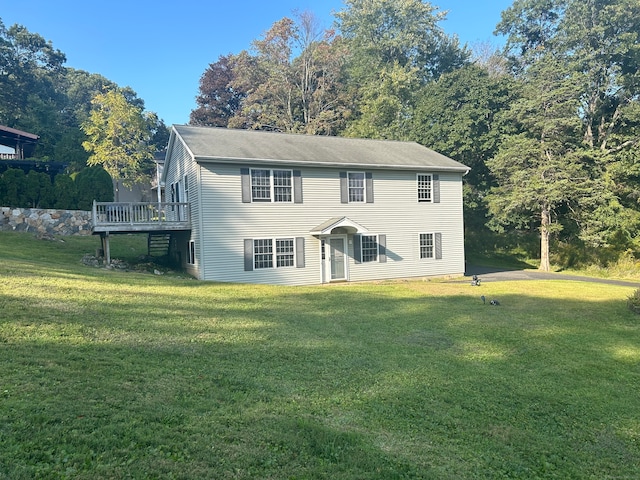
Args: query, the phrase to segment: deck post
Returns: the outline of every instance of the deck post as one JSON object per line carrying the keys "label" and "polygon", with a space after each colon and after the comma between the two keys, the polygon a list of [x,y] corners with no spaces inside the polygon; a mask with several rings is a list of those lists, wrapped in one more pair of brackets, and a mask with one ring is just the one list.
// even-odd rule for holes
{"label": "deck post", "polygon": [[110,253],[110,246],[109,231],[100,233],[102,247],[104,254],[105,261],[105,265],[109,265],[111,264]]}

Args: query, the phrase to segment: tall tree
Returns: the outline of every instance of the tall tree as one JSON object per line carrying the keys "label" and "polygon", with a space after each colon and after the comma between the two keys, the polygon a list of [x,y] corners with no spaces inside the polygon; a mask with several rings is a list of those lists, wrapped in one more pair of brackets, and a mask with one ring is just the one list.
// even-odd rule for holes
{"label": "tall tree", "polygon": [[66,59],[63,53],[53,47],[50,41],[46,41],[42,36],[28,31],[24,26],[16,24],[7,29],[0,19],[0,123],[10,126],[19,125],[22,119],[30,113],[28,109],[29,104],[28,95],[37,95],[41,102],[56,104],[58,95],[55,78],[63,72],[62,66]]}
{"label": "tall tree", "polygon": [[[518,77],[525,85],[525,100],[528,110],[515,105],[510,111],[510,116],[522,127],[522,131],[505,142],[505,148],[496,158],[492,166],[501,182],[496,192],[513,191],[514,177],[501,174],[508,162],[517,163],[525,152],[534,152],[533,144],[518,144],[519,139],[536,139],[538,162],[519,163],[530,176],[525,187],[538,184],[541,179],[554,179],[555,184],[547,183],[547,201],[537,203],[537,214],[542,236],[542,268],[548,267],[546,242],[550,233],[564,221],[572,219],[578,227],[580,238],[592,246],[602,248],[623,237],[628,240],[623,248],[633,248],[640,254],[638,234],[638,197],[630,197],[637,189],[636,177],[620,173],[633,168],[640,141],[639,66],[640,4],[634,0],[518,0],[503,15],[497,31],[508,36],[507,47],[512,56]],[[493,196],[497,222],[505,219],[506,204]],[[541,177],[540,167],[553,166],[554,175]],[[560,218],[560,205],[565,205],[564,218]],[[529,194],[545,190],[521,189]],[[521,112],[533,117],[527,121]]]}
{"label": "tall tree", "polygon": [[497,155],[487,163],[498,184],[491,192],[488,199],[494,227],[513,224],[518,228],[530,228],[537,225],[540,230],[540,270],[550,271],[550,234],[561,230],[561,223],[557,221],[558,211],[562,206],[574,204],[583,193],[594,191],[590,181],[590,175],[582,163],[580,140],[580,122],[575,113],[578,107],[577,83],[575,79],[562,63],[554,60],[548,56],[530,67],[522,98],[514,103],[507,114],[510,121],[517,122],[521,132],[510,136],[503,142]]}
{"label": "tall tree", "polygon": [[316,134],[334,134],[341,129],[348,112],[348,98],[343,87],[343,68],[346,57],[343,42],[331,31],[322,31],[312,13],[305,12],[298,15],[297,23],[286,17],[275,23],[260,39],[253,42],[254,56],[244,52],[237,57],[234,68],[235,78],[230,85],[237,91],[247,92],[241,108],[229,122],[229,126],[236,127]]}
{"label": "tall tree", "polygon": [[356,105],[355,115],[346,133],[353,136],[406,139],[408,120],[412,118],[415,99],[413,93],[421,86],[442,74],[459,67],[467,61],[469,53],[458,45],[457,38],[447,36],[438,24],[446,15],[428,2],[420,0],[346,0],[344,9],[337,13],[338,25],[350,52],[348,65],[349,83]]}
{"label": "tall tree", "polygon": [[230,54],[220,56],[216,62],[210,64],[200,78],[199,94],[196,98],[197,108],[190,113],[190,125],[226,127],[229,121],[239,109],[242,101],[246,96],[245,92],[236,90],[233,86],[235,75],[234,71],[235,55]]}
{"label": "tall tree", "polygon": [[418,93],[417,105],[412,118],[412,128],[410,138],[470,167],[470,171],[464,178],[465,229],[467,242],[487,238],[485,225],[487,216],[486,195],[494,180],[486,164],[497,153],[502,135],[509,132],[509,125],[500,121],[500,112],[506,110],[518,97],[512,76],[497,75],[494,70],[473,63],[452,72],[444,74],[438,79],[425,85]]}
{"label": "tall tree", "polygon": [[93,108],[89,118],[83,123],[82,128],[88,139],[83,143],[83,147],[91,154],[87,162],[90,166],[101,165],[116,182],[116,202],[119,182],[126,186],[131,186],[136,183],[149,180],[149,174],[145,170],[145,163],[153,161],[154,149],[150,143],[152,136],[148,119],[139,107],[129,103],[122,92],[115,90],[111,90],[96,95],[92,101]]}

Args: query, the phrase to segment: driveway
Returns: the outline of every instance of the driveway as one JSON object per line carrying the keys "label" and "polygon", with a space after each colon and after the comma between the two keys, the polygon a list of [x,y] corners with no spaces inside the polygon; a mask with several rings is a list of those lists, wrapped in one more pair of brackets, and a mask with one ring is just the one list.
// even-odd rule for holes
{"label": "driveway", "polygon": [[465,276],[471,282],[472,275],[477,275],[480,279],[482,283],[496,281],[533,280],[566,280],[590,282],[633,287],[637,288],[640,287],[640,281],[634,282],[573,275],[551,272],[543,272],[536,270],[512,270],[468,265]]}

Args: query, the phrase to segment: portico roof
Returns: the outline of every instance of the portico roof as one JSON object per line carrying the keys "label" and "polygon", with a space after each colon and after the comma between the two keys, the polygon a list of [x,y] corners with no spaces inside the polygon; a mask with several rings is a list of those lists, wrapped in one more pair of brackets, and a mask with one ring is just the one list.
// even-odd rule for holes
{"label": "portico roof", "polygon": [[331,234],[332,231],[337,228],[345,228],[352,233],[367,233],[367,229],[361,225],[353,221],[347,217],[334,217],[317,226],[310,231],[311,235],[326,235]]}

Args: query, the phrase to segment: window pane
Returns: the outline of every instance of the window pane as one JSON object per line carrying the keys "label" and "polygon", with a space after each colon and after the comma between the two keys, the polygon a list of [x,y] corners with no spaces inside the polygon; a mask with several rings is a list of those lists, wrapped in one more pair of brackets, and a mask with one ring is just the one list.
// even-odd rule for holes
{"label": "window pane", "polygon": [[361,240],[361,246],[362,262],[366,262],[377,261],[378,253],[378,249],[377,236],[373,235],[362,235]]}
{"label": "window pane", "polygon": [[270,201],[271,197],[270,174],[270,170],[258,170],[252,169],[251,172],[252,197],[253,201]]}
{"label": "window pane", "polygon": [[274,170],[273,173],[274,195],[274,202],[292,202],[292,171]]}
{"label": "window pane", "polygon": [[191,264],[195,264],[195,242],[193,241],[189,241],[189,246],[188,263]]}
{"label": "window pane", "polygon": [[273,268],[273,254],[272,239],[255,239],[254,242],[254,269],[269,268]]}
{"label": "window pane", "polygon": [[289,267],[294,266],[294,242],[293,237],[289,239],[276,239],[276,267]]}
{"label": "window pane", "polygon": [[418,202],[431,202],[432,198],[432,175],[418,175]]}
{"label": "window pane", "polygon": [[365,173],[348,173],[348,182],[349,198],[349,202],[365,202]]}
{"label": "window pane", "polygon": [[427,258],[434,258],[434,234],[420,234],[420,259]]}

